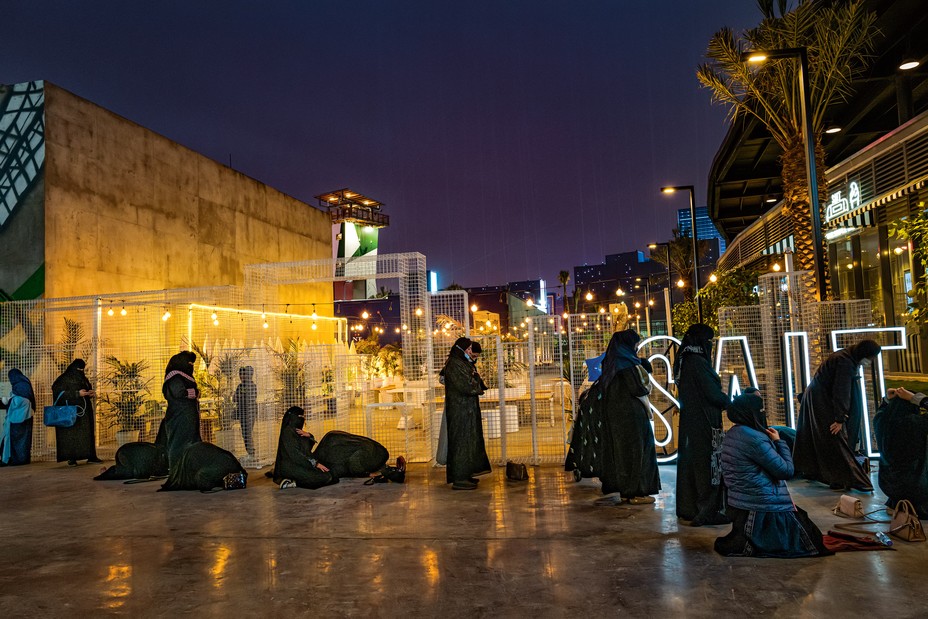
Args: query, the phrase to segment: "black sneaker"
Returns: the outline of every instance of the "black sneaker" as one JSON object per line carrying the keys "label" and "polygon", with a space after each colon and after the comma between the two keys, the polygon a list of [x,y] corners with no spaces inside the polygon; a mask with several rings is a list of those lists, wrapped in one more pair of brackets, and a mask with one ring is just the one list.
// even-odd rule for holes
{"label": "black sneaker", "polygon": [[66,463],[71,467],[76,467],[77,465],[77,464],[76,460],[70,460]]}

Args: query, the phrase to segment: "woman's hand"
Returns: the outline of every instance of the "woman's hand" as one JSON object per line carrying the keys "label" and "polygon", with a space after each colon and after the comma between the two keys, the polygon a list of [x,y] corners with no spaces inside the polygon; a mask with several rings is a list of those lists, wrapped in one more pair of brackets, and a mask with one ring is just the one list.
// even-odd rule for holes
{"label": "woman's hand", "polygon": [[320,462],[317,462],[316,467],[318,469],[323,472],[329,472],[329,468],[324,465]]}
{"label": "woman's hand", "polygon": [[840,432],[843,426],[843,424],[837,422],[833,422],[829,427],[831,434],[836,435]]}
{"label": "woman's hand", "polygon": [[914,393],[908,390],[903,387],[900,387],[889,391],[894,391],[894,395],[906,401],[911,402],[914,396]]}
{"label": "woman's hand", "polygon": [[763,430],[768,436],[771,440],[775,441],[780,440],[780,436],[777,430],[771,427],[768,427]]}
{"label": "woman's hand", "polygon": [[304,437],[312,437],[312,434],[302,429],[296,429],[296,432],[299,436]]}
{"label": "woman's hand", "polygon": [[96,395],[94,390],[79,389],[78,393],[80,397],[93,397]]}

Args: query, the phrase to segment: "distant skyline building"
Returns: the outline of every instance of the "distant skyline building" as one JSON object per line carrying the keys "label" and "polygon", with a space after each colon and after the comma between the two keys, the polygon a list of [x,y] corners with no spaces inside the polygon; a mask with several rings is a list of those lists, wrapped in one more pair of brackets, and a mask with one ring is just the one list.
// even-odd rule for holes
{"label": "distant skyline building", "polygon": [[[701,240],[718,239],[719,243],[719,254],[724,253],[726,246],[726,242],[708,215],[708,207],[698,207],[695,209],[696,215],[696,222],[697,238]],[[688,209],[678,209],[677,222],[677,226],[681,236],[691,237],[691,219],[690,210]]]}

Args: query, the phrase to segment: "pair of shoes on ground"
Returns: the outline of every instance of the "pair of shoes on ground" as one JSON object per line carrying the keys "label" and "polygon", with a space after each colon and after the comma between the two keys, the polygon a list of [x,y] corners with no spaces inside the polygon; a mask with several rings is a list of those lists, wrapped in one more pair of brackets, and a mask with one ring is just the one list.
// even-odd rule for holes
{"label": "pair of shoes on ground", "polygon": [[472,478],[467,480],[457,481],[452,484],[452,490],[473,490],[477,488],[477,480],[470,481],[474,478]]}
{"label": "pair of shoes on ground", "polygon": [[280,489],[285,489],[292,488],[296,487],[296,483],[292,480],[288,479],[284,479],[280,484]]}

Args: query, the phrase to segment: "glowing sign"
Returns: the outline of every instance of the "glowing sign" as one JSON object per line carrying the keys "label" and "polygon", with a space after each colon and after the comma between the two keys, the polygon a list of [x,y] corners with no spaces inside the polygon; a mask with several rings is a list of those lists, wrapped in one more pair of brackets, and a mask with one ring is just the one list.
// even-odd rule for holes
{"label": "glowing sign", "polygon": [[[745,336],[723,336],[718,338],[714,370],[720,374],[721,362],[725,342],[736,341],[740,343],[741,350],[745,360],[746,369],[747,369],[751,386],[758,389],[758,383],[747,337]],[[735,385],[738,386],[738,391],[740,394],[740,386],[736,381]],[[728,396],[733,397],[731,392]]]}
{"label": "glowing sign", "polygon": [[830,195],[830,201],[826,207],[825,220],[826,223],[840,216],[850,212],[860,207],[861,203],[861,194],[859,184],[855,181],[851,181],[848,187],[848,197],[842,197],[842,192],[838,191]]}
{"label": "glowing sign", "polygon": [[[659,420],[666,429],[666,436],[662,441],[655,440],[655,447],[664,447],[670,443],[673,437],[673,428],[663,413],[652,404],[649,397],[649,405],[652,412],[652,433],[655,429],[655,420]],[[659,360],[665,364],[668,386],[674,383],[672,364],[666,355],[659,353],[654,353],[647,358],[653,364]],[[669,410],[675,408],[679,410],[679,401],[672,396],[670,392],[654,379],[653,375],[648,375],[653,389],[658,391],[671,402],[672,406]],[[637,352],[645,346],[654,342],[659,341],[680,345],[680,340],[671,336],[659,335],[646,338],[637,345]],[[658,456],[656,460],[660,463],[671,462],[676,459],[677,453],[667,456]]]}
{"label": "glowing sign", "polygon": [[809,338],[807,332],[785,332],[783,336],[783,360],[782,364],[785,383],[784,396],[788,406],[789,418],[789,426],[795,429],[797,424],[795,404],[796,395],[792,362],[791,339],[797,337],[802,339],[801,348],[802,355],[800,359],[803,382],[801,394],[811,381],[810,377],[811,373],[809,351]]}

